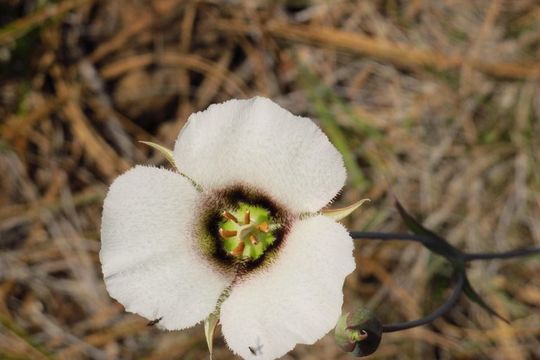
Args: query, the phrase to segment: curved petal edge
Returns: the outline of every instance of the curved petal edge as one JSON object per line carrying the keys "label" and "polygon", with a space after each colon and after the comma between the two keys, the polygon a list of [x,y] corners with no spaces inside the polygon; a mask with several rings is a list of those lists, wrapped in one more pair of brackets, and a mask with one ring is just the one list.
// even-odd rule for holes
{"label": "curved petal edge", "polygon": [[192,114],[177,139],[174,150],[175,162],[183,172],[206,190],[219,189],[238,184],[248,185],[265,192],[278,202],[287,206],[293,213],[316,212],[331,201],[344,185],[346,174],[342,156],[330,142],[327,137],[310,119],[294,115],[267,98],[256,97],[248,100],[230,100],[220,104],[211,105],[207,110]]}
{"label": "curved petal edge", "polygon": [[342,288],[345,277],[354,270],[353,242],[345,228],[331,219],[323,216],[317,216],[296,222],[287,238],[283,248],[273,264],[240,280],[238,284],[234,285],[230,296],[224,303],[221,309],[222,330],[228,346],[237,354],[246,359],[275,359],[293,349],[297,343],[311,344],[321,338],[334,327],[341,313],[343,298]]}
{"label": "curved petal edge", "polygon": [[139,314],[150,320],[160,319],[158,326],[171,330],[187,328],[200,322],[213,311],[220,293],[230,284],[231,279],[213,269],[196,250],[193,232],[194,210],[200,195],[188,181],[180,175],[171,171],[152,167],[137,166],[116,179],[110,188],[105,200],[102,218],[100,258],[106,286],[110,295],[124,305],[127,311]]}

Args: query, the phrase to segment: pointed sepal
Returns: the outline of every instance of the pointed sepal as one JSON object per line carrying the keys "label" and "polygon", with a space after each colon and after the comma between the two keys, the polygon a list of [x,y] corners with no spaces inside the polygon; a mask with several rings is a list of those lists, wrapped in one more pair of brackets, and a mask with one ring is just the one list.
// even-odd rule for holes
{"label": "pointed sepal", "polygon": [[467,278],[465,270],[465,254],[458,249],[454,247],[442,237],[423,226],[408,213],[396,198],[395,202],[398,210],[405,224],[413,234],[424,236],[423,245],[430,250],[446,258],[452,265],[455,271],[463,274],[464,278],[463,289],[464,294],[472,301],[480,306],[491,315],[496,317],[508,323],[510,322],[500,315],[490,306],[486,303],[474,289]]}
{"label": "pointed sepal", "polygon": [[209,352],[210,360],[212,360],[213,346],[213,341],[215,330],[219,321],[219,317],[214,314],[210,314],[204,323],[204,328],[206,339],[207,344]]}
{"label": "pointed sepal", "polygon": [[139,141],[139,142],[149,146],[161,153],[172,166],[176,167],[173,152],[170,150],[158,144],[152,142],[146,141]]}
{"label": "pointed sepal", "polygon": [[452,263],[456,267],[462,267],[464,260],[464,256],[462,252],[450,244],[442,237],[430,230],[426,228],[405,210],[405,209],[397,199],[395,199],[395,204],[403,221],[409,230],[415,234],[423,236],[424,238],[422,242],[424,246],[435,253],[444,257]]}
{"label": "pointed sepal", "polygon": [[321,214],[325,216],[329,217],[335,220],[335,221],[339,221],[348,216],[353,212],[356,210],[366,202],[370,201],[370,199],[363,199],[350,205],[346,207],[340,208],[325,209],[321,211]]}
{"label": "pointed sepal", "polygon": [[474,289],[465,275],[463,287],[463,291],[468,298],[480,306],[491,315],[496,317],[509,324],[510,322],[499,314],[490,306],[486,303]]}

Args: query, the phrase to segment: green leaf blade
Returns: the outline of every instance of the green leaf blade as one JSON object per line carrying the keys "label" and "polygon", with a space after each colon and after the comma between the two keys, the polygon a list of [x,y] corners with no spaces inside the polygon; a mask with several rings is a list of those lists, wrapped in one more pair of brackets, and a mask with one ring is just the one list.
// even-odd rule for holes
{"label": "green leaf blade", "polygon": [[215,330],[219,321],[219,317],[214,314],[210,314],[204,323],[204,329],[205,335],[210,357],[210,359],[212,359],[213,347],[213,341]]}

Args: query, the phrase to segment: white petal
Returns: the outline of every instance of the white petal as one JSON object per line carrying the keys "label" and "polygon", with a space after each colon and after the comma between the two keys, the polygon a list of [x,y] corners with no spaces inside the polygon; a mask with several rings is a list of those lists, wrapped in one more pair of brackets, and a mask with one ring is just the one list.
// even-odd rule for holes
{"label": "white petal", "polygon": [[168,329],[181,329],[195,325],[213,311],[220,293],[230,282],[231,278],[213,270],[196,250],[193,234],[194,211],[199,195],[190,182],[178,174],[162,169],[139,166],[118,177],[111,186],[105,200],[102,219],[100,259],[107,289],[111,296],[124,305],[127,311],[139,314],[151,320],[163,317],[158,325]]}
{"label": "white petal", "polygon": [[[312,344],[323,336],[334,327],[340,315],[343,300],[342,287],[345,277],[354,270],[355,265],[352,253],[353,241],[343,226],[324,216],[317,216],[295,223],[274,263],[249,276],[233,287],[231,295],[223,304],[221,310],[222,331],[228,345],[234,352],[247,359],[273,359],[281,356],[294,348],[297,343]],[[254,356],[250,349],[255,350],[260,346],[261,353]]]}
{"label": "white petal", "polygon": [[180,170],[206,189],[221,188],[228,185],[241,183],[250,185],[263,191],[294,212],[317,211],[331,200],[343,186],[346,174],[341,155],[329,141],[325,134],[308,118],[295,116],[267,98],[256,97],[248,100],[233,100],[210,106],[207,110],[191,115],[176,143],[174,153],[176,162]]}

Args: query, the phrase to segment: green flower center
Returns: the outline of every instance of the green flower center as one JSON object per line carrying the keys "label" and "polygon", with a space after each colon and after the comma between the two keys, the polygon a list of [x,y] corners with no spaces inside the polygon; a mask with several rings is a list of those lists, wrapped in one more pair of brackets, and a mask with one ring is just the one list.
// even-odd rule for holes
{"label": "green flower center", "polygon": [[240,202],[237,208],[223,211],[222,214],[223,219],[219,223],[219,233],[221,237],[224,250],[231,256],[240,260],[255,260],[262,256],[267,248],[277,239],[273,232],[281,226],[275,223],[270,214],[270,211],[261,207]]}

